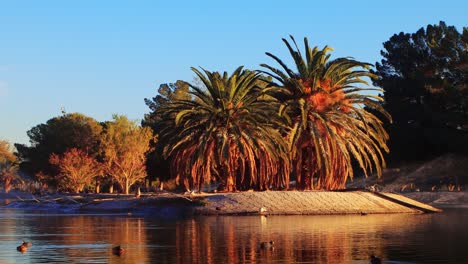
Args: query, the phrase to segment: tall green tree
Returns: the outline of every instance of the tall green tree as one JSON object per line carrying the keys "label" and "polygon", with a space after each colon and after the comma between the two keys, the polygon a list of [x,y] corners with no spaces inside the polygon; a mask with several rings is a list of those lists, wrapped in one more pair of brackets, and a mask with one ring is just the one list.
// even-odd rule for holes
{"label": "tall green tree", "polygon": [[302,189],[326,189],[330,190],[345,188],[346,179],[353,176],[352,162],[356,161],[365,173],[375,169],[379,176],[385,164],[382,150],[388,151],[386,144],[388,137],[380,119],[366,109],[374,109],[385,116],[389,117],[378,102],[383,100],[378,96],[371,95],[368,91],[377,90],[368,86],[366,79],[376,77],[369,72],[370,64],[357,61],[351,58],[339,58],[331,60],[329,53],[332,49],[327,46],[322,49],[309,47],[307,38],[304,38],[305,54],[302,53],[291,35],[291,43],[283,39],[294,61],[296,70],[290,68],[276,56],[270,53],[265,53],[279,64],[280,68],[262,64],[261,66],[267,69],[265,73],[273,77],[271,94],[283,104],[282,112],[289,120],[289,130],[285,133],[289,145],[291,156],[293,175],[296,179],[298,187]]}
{"label": "tall green tree", "polygon": [[21,164],[20,169],[31,177],[42,175],[47,177],[42,180],[54,186],[58,183],[55,178],[58,174],[57,168],[48,162],[51,154],[61,155],[71,148],[76,148],[82,150],[93,158],[99,156],[99,143],[102,126],[94,119],[79,113],[70,113],[49,119],[45,124],[39,124],[28,131],[27,134],[30,140],[30,145],[18,144],[15,145],[17,149]]}
{"label": "tall green tree", "polygon": [[0,182],[2,183],[4,191],[8,193],[12,187],[13,184],[21,180],[18,174],[18,164],[16,156],[13,154],[11,146],[8,142],[4,140],[0,140]]}
{"label": "tall green tree", "polygon": [[202,87],[190,83],[192,99],[177,99],[161,108],[156,112],[165,117],[160,136],[160,141],[165,143],[164,153],[165,157],[170,158],[174,176],[182,181],[187,189],[194,188],[200,190],[204,183],[209,183],[214,180],[221,184],[223,191],[246,190],[252,188],[259,190],[265,190],[271,188],[287,188],[289,183],[289,163],[286,146],[278,129],[281,125],[281,121],[276,113],[276,101],[265,96],[264,90],[259,88],[258,84],[261,80],[259,74],[239,67],[231,74],[192,69],[201,82]]}
{"label": "tall green tree", "polygon": [[191,95],[189,93],[189,85],[183,81],[179,80],[174,83],[161,84],[158,89],[158,94],[151,99],[145,98],[145,103],[151,111],[147,114],[145,114],[142,124],[143,127],[150,127],[155,135],[155,139],[152,143],[152,151],[148,152],[146,167],[147,167],[148,179],[152,181],[157,179],[162,180],[168,180],[170,177],[169,161],[163,158],[163,154],[164,142],[158,141],[157,139],[160,132],[164,127],[165,123],[161,121],[168,118],[162,116],[163,114],[159,109],[171,103],[175,100],[187,100],[191,99]]}
{"label": "tall green tree", "polygon": [[154,97],[150,99],[146,98],[144,99],[145,103],[148,107],[151,113],[145,114],[144,118],[142,122],[142,126],[150,126],[156,134],[162,129],[160,121],[164,118],[160,115],[163,113],[157,110],[171,103],[176,100],[190,100],[191,96],[189,92],[190,85],[183,81],[179,80],[174,83],[169,83],[161,84],[158,89],[158,94]]}
{"label": "tall green tree", "polygon": [[379,77],[374,83],[383,88],[385,100],[384,107],[390,112],[394,119],[394,124],[391,128],[392,136],[392,150],[396,155],[405,159],[417,157],[423,157],[428,154],[436,154],[442,152],[468,149],[468,140],[466,133],[468,126],[468,28],[464,28],[461,34],[454,26],[447,26],[443,21],[436,25],[429,25],[413,33],[402,33],[396,34],[383,44],[384,48],[381,52],[383,59],[376,63],[376,73]]}
{"label": "tall green tree", "polygon": [[101,149],[103,153],[103,158],[106,165],[106,171],[119,185],[125,194],[128,194],[131,186],[137,182],[143,180],[146,176],[146,167],[145,165],[147,153],[151,150],[150,142],[153,138],[153,134],[151,129],[147,127],[141,127],[136,122],[129,120],[126,116],[113,115],[113,121],[105,122],[104,129],[101,140]]}

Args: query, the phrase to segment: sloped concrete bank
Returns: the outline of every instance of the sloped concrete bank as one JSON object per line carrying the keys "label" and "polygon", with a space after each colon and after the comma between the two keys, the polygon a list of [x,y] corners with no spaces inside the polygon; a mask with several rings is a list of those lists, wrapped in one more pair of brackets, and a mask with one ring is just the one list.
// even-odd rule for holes
{"label": "sloped concrete bank", "polygon": [[128,195],[89,195],[85,196],[59,195],[55,197],[43,197],[31,199],[22,199],[10,202],[4,207],[37,210],[48,210],[66,213],[108,213],[141,214],[165,217],[172,217],[202,215],[250,215],[254,214],[281,215],[368,214],[440,212],[437,208],[416,201],[400,195],[388,193],[376,193],[365,191],[328,192],[323,191],[268,191],[264,192],[251,192],[229,193],[180,195],[169,193],[148,194],[138,198]]}
{"label": "sloped concrete bank", "polygon": [[440,212],[440,210],[436,208],[396,194],[382,193],[376,193],[365,191],[335,192],[319,191],[310,191],[306,192],[292,191],[269,191],[265,192],[252,192],[234,193],[202,195],[204,201],[204,206],[195,207],[194,214],[211,215],[260,214],[283,215],[321,215],[344,214],[373,214],[396,213],[417,213]]}

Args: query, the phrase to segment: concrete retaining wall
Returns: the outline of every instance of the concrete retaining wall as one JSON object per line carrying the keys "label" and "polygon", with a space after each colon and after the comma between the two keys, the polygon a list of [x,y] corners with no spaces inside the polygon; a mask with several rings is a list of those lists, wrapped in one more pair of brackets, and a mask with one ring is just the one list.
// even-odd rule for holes
{"label": "concrete retaining wall", "polygon": [[[216,214],[220,215],[239,214],[261,214],[284,215],[311,214],[371,214],[394,213],[411,213],[434,212],[440,211],[433,207],[396,194],[389,194],[392,199],[387,199],[381,195],[365,191],[339,192],[313,191],[302,192],[296,191],[267,191],[265,192],[251,192],[197,195],[198,199],[203,199],[205,205],[194,209],[196,214],[209,215]],[[398,199],[404,200],[404,203],[397,202]]]}

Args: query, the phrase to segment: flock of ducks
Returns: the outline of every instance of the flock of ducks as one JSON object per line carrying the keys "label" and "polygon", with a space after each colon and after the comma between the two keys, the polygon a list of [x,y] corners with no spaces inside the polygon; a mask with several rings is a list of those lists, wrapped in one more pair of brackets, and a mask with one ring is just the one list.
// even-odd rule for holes
{"label": "flock of ducks", "polygon": [[[272,240],[268,242],[261,242],[260,245],[260,249],[267,250],[265,249],[273,250],[274,248],[274,241]],[[370,264],[380,264],[382,263],[381,259],[375,256],[376,255],[371,255],[370,258]]]}
{"label": "flock of ducks", "polygon": [[[17,247],[17,251],[24,253],[28,250],[28,248],[32,246],[32,242],[27,242],[23,240],[23,243],[19,246]],[[271,240],[268,242],[261,242],[260,245],[260,249],[262,249],[267,250],[265,249],[273,250],[274,248],[274,242],[275,241]],[[120,256],[124,254],[125,251],[120,245],[112,248],[112,253],[117,256]],[[376,257],[375,255],[371,255],[370,258],[370,263],[373,264],[380,264],[382,263],[380,258]]]}
{"label": "flock of ducks", "polygon": [[[17,247],[17,251],[22,252],[20,253],[25,253],[28,249],[28,248],[32,246],[32,242],[27,242],[23,240],[22,244]],[[112,253],[115,255],[120,256],[124,254],[125,251],[120,245],[112,248]]]}

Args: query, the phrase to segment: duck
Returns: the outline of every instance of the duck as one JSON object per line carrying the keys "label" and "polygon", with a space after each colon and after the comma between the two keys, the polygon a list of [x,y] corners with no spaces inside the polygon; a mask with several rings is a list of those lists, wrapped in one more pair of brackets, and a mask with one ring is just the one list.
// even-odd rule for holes
{"label": "duck", "polygon": [[260,248],[263,249],[270,249],[274,247],[274,241],[270,240],[272,241],[266,242],[261,242],[260,244]]}
{"label": "duck", "polygon": [[22,253],[26,252],[28,248],[23,244],[21,244],[21,245],[17,247],[17,251],[22,252]]}
{"label": "duck", "polygon": [[23,240],[23,241],[22,245],[28,248],[32,246],[33,245],[32,242],[28,242]]}
{"label": "duck", "polygon": [[375,255],[371,255],[370,258],[370,263],[373,264],[380,264],[382,263],[380,258],[376,257]]}
{"label": "duck", "polygon": [[123,248],[119,245],[120,246],[117,246],[113,248],[112,249],[113,254],[119,256],[123,254],[125,253],[123,252],[125,252]]}

